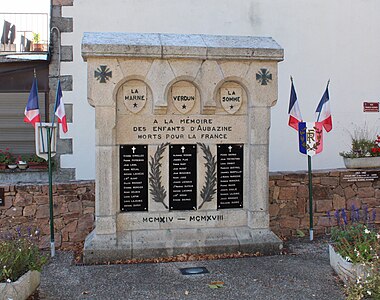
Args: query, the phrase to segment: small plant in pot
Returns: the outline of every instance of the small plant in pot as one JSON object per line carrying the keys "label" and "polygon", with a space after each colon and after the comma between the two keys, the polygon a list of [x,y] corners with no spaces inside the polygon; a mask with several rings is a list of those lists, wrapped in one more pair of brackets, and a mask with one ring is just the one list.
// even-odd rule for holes
{"label": "small plant in pot", "polygon": [[33,33],[33,51],[43,51],[43,45],[41,43],[41,38],[39,33]]}
{"label": "small plant in pot", "polygon": [[5,297],[4,299],[27,299],[36,289],[40,282],[40,273],[42,266],[46,263],[47,258],[40,250],[37,245],[39,237],[39,230],[33,230],[30,228],[23,230],[19,227],[14,230],[7,232],[1,232],[0,237],[0,287],[1,295]]}
{"label": "small plant in pot", "polygon": [[19,155],[17,159],[17,165],[19,169],[24,170],[28,167],[28,165],[26,161],[22,160],[22,157]]}
{"label": "small plant in pot", "polygon": [[380,135],[372,134],[365,124],[363,128],[356,127],[356,129],[350,134],[351,138],[351,147],[350,151],[346,151],[338,153],[343,157],[345,166],[348,168],[376,168],[380,167]]}
{"label": "small plant in pot", "polygon": [[47,161],[44,159],[40,157],[35,154],[26,154],[28,155],[23,155],[21,156],[21,160],[26,162],[30,169],[46,169],[47,167]]}
{"label": "small plant in pot", "polygon": [[331,229],[331,243],[329,247],[331,265],[341,279],[347,283],[347,291],[348,299],[380,299],[380,234],[374,225],[376,218],[376,210],[372,209],[372,217],[366,207],[361,211],[353,205],[349,213],[344,209],[336,210],[334,214],[337,226]]}
{"label": "small plant in pot", "polygon": [[[0,164],[3,166],[5,166],[11,169],[13,169],[17,167],[16,161],[16,157],[9,151],[9,148],[6,148],[5,151],[4,151],[0,149]],[[2,167],[3,169],[6,167]]]}

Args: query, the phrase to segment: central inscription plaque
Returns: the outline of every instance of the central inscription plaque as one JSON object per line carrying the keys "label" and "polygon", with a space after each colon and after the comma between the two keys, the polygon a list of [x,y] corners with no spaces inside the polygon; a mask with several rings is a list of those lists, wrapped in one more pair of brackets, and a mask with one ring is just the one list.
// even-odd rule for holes
{"label": "central inscription plaque", "polygon": [[217,175],[218,179],[217,184],[217,205],[218,209],[233,208],[243,208],[243,161],[244,149],[242,144],[224,144],[217,146],[217,160],[218,164],[217,169]]}
{"label": "central inscription plaque", "polygon": [[121,145],[120,148],[120,211],[147,211],[148,207],[148,162],[147,155],[148,149],[147,145]]}
{"label": "central inscription plaque", "polygon": [[197,177],[197,146],[188,144],[184,145],[170,145],[169,156],[169,176],[170,180],[169,187],[169,204],[170,210],[195,210],[196,208],[197,185],[196,181]]}

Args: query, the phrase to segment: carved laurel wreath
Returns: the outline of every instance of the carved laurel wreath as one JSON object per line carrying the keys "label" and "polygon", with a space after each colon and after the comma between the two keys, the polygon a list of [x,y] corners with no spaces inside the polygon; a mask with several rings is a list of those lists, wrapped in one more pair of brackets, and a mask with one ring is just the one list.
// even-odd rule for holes
{"label": "carved laurel wreath", "polygon": [[198,209],[202,208],[203,204],[207,202],[211,202],[216,192],[216,160],[215,156],[213,156],[210,150],[210,147],[205,145],[204,143],[198,143],[198,144],[201,148],[204,154],[204,157],[206,161],[205,165],[206,169],[205,178],[205,182],[204,186],[203,186],[200,194],[202,199],[203,199],[202,203],[199,205]]}
{"label": "carved laurel wreath", "polygon": [[151,155],[149,164],[150,166],[150,171],[149,175],[150,175],[149,181],[150,185],[150,191],[154,201],[160,203],[162,203],[165,208],[168,209],[168,206],[164,203],[167,193],[162,183],[161,168],[162,165],[160,161],[162,160],[164,152],[169,143],[163,143],[157,147],[157,149],[153,158]]}
{"label": "carved laurel wreath", "polygon": [[299,134],[301,143],[304,148],[306,148],[306,150],[317,150],[317,149],[321,143],[322,135],[322,130],[318,130],[318,128],[317,127],[313,127],[316,133],[316,139],[315,143],[311,146],[308,144],[307,144],[304,136],[306,132],[306,128],[303,128],[300,132]]}

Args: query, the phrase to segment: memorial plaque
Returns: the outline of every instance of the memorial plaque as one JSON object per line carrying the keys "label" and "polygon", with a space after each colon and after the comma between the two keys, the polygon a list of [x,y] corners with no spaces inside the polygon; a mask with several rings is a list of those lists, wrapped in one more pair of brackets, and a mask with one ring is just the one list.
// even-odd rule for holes
{"label": "memorial plaque", "polygon": [[148,150],[148,145],[120,145],[120,211],[148,211],[148,160],[147,156]]}
{"label": "memorial plaque", "polygon": [[4,188],[0,188],[0,206],[4,206],[5,204]]}
{"label": "memorial plaque", "polygon": [[243,208],[243,164],[244,148],[242,144],[219,144],[217,147],[217,178],[218,176],[217,185],[217,209],[238,208]]}
{"label": "memorial plaque", "polygon": [[363,102],[363,112],[379,112],[379,102]]}
{"label": "memorial plaque", "polygon": [[185,145],[170,145],[169,156],[169,204],[170,210],[196,210],[197,184],[197,146],[187,144]]}
{"label": "memorial plaque", "polygon": [[378,180],[380,176],[380,172],[376,171],[358,171],[358,172],[347,174],[345,174],[342,179],[348,182],[354,182],[373,181]]}

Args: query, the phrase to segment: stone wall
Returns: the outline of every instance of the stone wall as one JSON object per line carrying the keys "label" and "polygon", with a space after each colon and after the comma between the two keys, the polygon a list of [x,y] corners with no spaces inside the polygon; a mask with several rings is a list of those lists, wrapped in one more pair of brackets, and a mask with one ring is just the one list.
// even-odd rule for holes
{"label": "stone wall", "polygon": [[[374,223],[380,224],[380,178],[380,171],[376,170],[361,172],[350,171],[343,169],[342,170],[326,171],[323,172],[313,171],[313,196],[314,230],[314,234],[322,234],[329,230],[329,226],[337,224],[334,215],[335,211],[345,209],[349,220],[351,210],[353,205],[360,210],[361,218],[363,218],[367,209],[370,222],[374,216],[372,211],[375,210],[375,219]],[[287,237],[297,235],[297,230],[300,230],[307,234],[309,229],[309,208],[308,175],[306,171],[302,173],[274,173],[270,175],[270,220],[271,228],[279,237]],[[331,219],[326,215],[329,210],[331,213]]]}
{"label": "stone wall", "polygon": [[[53,184],[54,213],[55,235],[55,244],[58,249],[72,249],[78,243],[83,242],[86,236],[90,233],[94,226],[95,196],[95,190],[94,182],[73,182],[75,183]],[[41,248],[50,248],[49,201],[49,190],[47,184],[24,185],[6,185],[0,184],[0,188],[4,188],[4,206],[0,206],[0,232],[6,232],[12,228],[38,227],[41,232],[40,244]]]}
{"label": "stone wall", "polygon": [[[371,220],[373,216],[372,211],[376,210],[376,223],[380,225],[380,180],[376,179],[372,181],[352,182],[347,181],[348,176],[356,174],[347,170],[319,172],[314,171],[313,175],[314,219],[314,227],[316,235],[324,233],[329,226],[335,224],[334,216],[329,222],[326,212],[346,208],[349,217],[352,205],[361,209],[361,214],[367,206]],[[61,249],[71,249],[78,243],[82,243],[93,228],[94,223],[95,189],[94,181],[88,182],[75,182],[53,185],[55,229],[56,246]],[[308,181],[307,172],[302,173],[275,173],[270,175],[270,221],[271,228],[279,237],[288,237],[297,235],[297,229],[307,234],[309,227],[308,196]],[[30,185],[8,185],[0,184],[0,189],[4,187],[4,206],[0,206],[0,231],[5,231],[10,228],[15,228],[19,226],[35,226],[41,228],[41,246],[48,248],[50,239],[48,189],[47,184]],[[372,172],[380,176],[380,171]]]}

